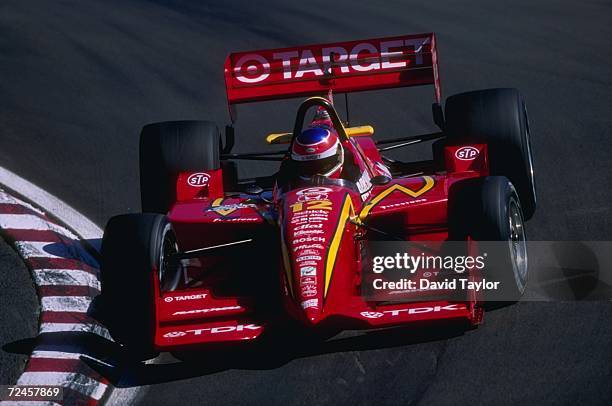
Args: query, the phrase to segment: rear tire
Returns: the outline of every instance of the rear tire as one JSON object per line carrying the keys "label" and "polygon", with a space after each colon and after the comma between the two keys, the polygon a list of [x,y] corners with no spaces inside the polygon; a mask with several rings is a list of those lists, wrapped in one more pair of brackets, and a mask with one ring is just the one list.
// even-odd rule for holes
{"label": "rear tire", "polygon": [[525,219],[529,219],[533,216],[536,206],[536,193],[528,118],[525,103],[521,95],[517,89],[489,89],[458,94],[448,98],[445,107],[447,145],[458,145],[482,143],[488,145],[489,166],[491,175],[506,176],[516,188],[522,203],[522,207]]}
{"label": "rear tire", "polygon": [[125,346],[131,359],[143,360],[155,357],[157,353],[153,347],[155,324],[155,298],[159,293],[154,288],[154,278],[161,280],[160,285],[166,285],[166,289],[176,287],[180,273],[178,267],[169,271],[165,261],[170,253],[168,245],[172,245],[171,250],[177,248],[173,232],[165,216],[157,214],[126,214],[111,218],[106,226],[102,243],[101,280],[102,298],[106,316],[104,321],[114,339]]}
{"label": "rear tire", "polygon": [[140,137],[140,178],[142,211],[146,212],[167,214],[176,199],[176,182],[180,172],[189,171],[202,171],[220,169],[220,136],[218,128],[214,123],[207,121],[170,121],[150,124],[143,127]]}

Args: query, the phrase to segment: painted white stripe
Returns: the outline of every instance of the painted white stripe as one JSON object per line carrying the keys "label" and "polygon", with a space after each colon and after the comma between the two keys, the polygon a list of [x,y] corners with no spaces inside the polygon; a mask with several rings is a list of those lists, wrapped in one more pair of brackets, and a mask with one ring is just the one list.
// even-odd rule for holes
{"label": "painted white stripe", "polygon": [[32,353],[30,357],[33,358],[40,358],[63,359],[79,359],[82,354],[77,352],[73,353],[58,351],[49,351],[37,350],[35,349]]}
{"label": "painted white stripe", "polygon": [[88,272],[80,270],[60,269],[34,269],[33,272],[36,285],[41,286],[55,285],[64,286],[68,285],[71,286],[86,286],[100,290],[100,282],[96,276]]}
{"label": "painted white stripe", "polygon": [[65,359],[78,360],[84,357],[88,359],[93,360],[98,363],[105,365],[111,368],[116,367],[113,365],[86,354],[82,354],[78,352],[49,351],[39,350],[34,350],[30,356],[30,358],[56,359]]}
{"label": "painted white stripe", "polygon": [[[72,230],[80,237],[89,240],[89,244],[99,250],[103,230],[90,220],[61,200],[8,170],[0,167],[0,184],[4,184],[13,190],[17,191],[25,198],[35,203]],[[21,376],[21,383],[48,384],[56,382],[83,392],[92,394],[94,398],[101,399],[108,387],[94,380],[85,382],[81,379],[82,375],[71,373],[58,374],[49,372],[46,376],[40,373],[26,373]],[[145,389],[137,387],[110,391],[109,405],[118,404],[118,405],[131,404]],[[44,214],[44,212],[30,204],[7,194],[0,190],[0,202],[22,204],[40,214]],[[41,332],[46,329],[57,330],[64,327],[45,322],[46,326],[40,326]],[[76,280],[90,282],[87,276],[80,275],[71,270],[70,274],[75,276]],[[31,405],[58,405],[53,402],[30,402]],[[40,270],[39,277],[44,278],[43,274],[50,275],[44,270]],[[1,403],[19,404],[15,402],[0,402]],[[92,265],[96,262],[88,262]]]}
{"label": "painted white stripe", "polygon": [[107,385],[92,378],[78,373],[68,372],[29,372],[25,371],[17,381],[17,385],[59,385],[70,388],[98,401],[103,395]]}
{"label": "painted white stripe", "polygon": [[42,215],[45,215],[46,213],[40,209],[30,204],[11,195],[7,193],[0,189],[0,203],[3,203],[21,205],[27,207],[27,208],[36,212]]}
{"label": "painted white stripe", "polygon": [[0,167],[0,184],[6,185],[9,188],[16,191],[29,200],[35,202],[46,210],[51,214],[73,229],[80,236],[85,239],[99,239],[102,235],[102,229],[69,205],[30,182],[20,177],[7,169]]}
{"label": "painted white stripe", "polygon": [[30,401],[26,402],[22,401],[0,401],[0,406],[14,406],[12,405],[19,406],[61,406],[61,404],[53,402],[39,401]]}
{"label": "painted white stripe", "polygon": [[67,237],[71,239],[79,239],[76,235],[67,229],[58,225],[52,223],[32,214],[0,214],[0,228],[8,229],[31,230],[39,230],[43,231],[50,230]]}
{"label": "painted white stripe", "polygon": [[41,304],[41,311],[67,312],[68,311],[73,312],[86,313],[93,299],[87,296],[43,296],[40,298]]}
{"label": "painted white stripe", "polygon": [[35,257],[58,258],[71,258],[68,248],[63,244],[48,242],[20,241],[16,241],[15,244],[20,253],[25,258]]}
{"label": "painted white stripe", "polygon": [[15,245],[24,258],[42,257],[49,258],[65,258],[81,260],[86,263],[91,264],[97,264],[97,262],[80,244],[76,243],[68,245],[59,243],[51,242],[27,241],[15,241]]}
{"label": "painted white stripe", "polygon": [[95,323],[42,323],[40,327],[40,333],[72,332],[83,332],[95,334],[102,337],[112,341],[112,338],[107,328],[99,324]]}

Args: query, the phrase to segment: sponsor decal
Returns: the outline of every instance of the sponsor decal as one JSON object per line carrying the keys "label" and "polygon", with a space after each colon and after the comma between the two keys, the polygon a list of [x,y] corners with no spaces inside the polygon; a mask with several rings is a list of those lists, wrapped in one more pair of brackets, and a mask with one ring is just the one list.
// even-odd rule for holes
{"label": "sponsor decal", "polygon": [[[423,49],[429,40],[428,36],[422,38],[398,38],[379,40],[369,40],[355,43],[343,44],[330,44],[326,46],[284,50],[265,54],[251,52],[237,55],[238,58],[233,65],[233,73],[236,80],[245,84],[254,84],[265,81],[273,75],[272,79],[280,81],[321,77],[331,70],[332,54],[334,58],[335,74],[341,76],[347,74],[393,70],[404,68],[409,65],[423,65]],[[282,65],[282,72],[271,72],[271,63]],[[364,58],[369,54],[377,55],[375,58]]]}
{"label": "sponsor decal", "polygon": [[328,194],[323,193],[321,194],[312,194],[302,195],[298,196],[298,201],[301,202],[309,201],[322,200],[329,200]]}
{"label": "sponsor decal", "polygon": [[200,172],[202,173],[194,173],[190,175],[187,179],[187,183],[189,186],[196,187],[200,187],[208,185],[209,179],[210,179],[210,175],[206,173]]}
{"label": "sponsor decal", "polygon": [[302,285],[301,288],[301,292],[303,297],[313,297],[317,295],[317,293],[316,286],[312,285]]}
{"label": "sponsor decal", "polygon": [[302,235],[324,234],[324,231],[322,230],[312,230],[308,229],[306,230],[301,230],[294,232],[294,236],[297,236],[295,237]]}
{"label": "sponsor decal", "polygon": [[312,266],[306,266],[300,268],[300,273],[301,277],[310,276],[315,276],[316,274],[316,267]]}
{"label": "sponsor decal", "polygon": [[460,160],[466,161],[470,161],[476,159],[474,158],[478,157],[480,151],[476,148],[471,146],[466,146],[459,148],[455,153],[455,157]]}
{"label": "sponsor decal", "polygon": [[188,334],[182,331],[177,331],[175,332],[171,332],[164,334],[164,337],[167,338],[172,338],[181,337],[186,335]]}
{"label": "sponsor decal", "polygon": [[301,237],[303,238],[298,238],[293,240],[292,243],[292,245],[294,245],[306,242],[320,242],[324,243],[326,240],[326,238],[322,237]]}
{"label": "sponsor decal", "polygon": [[296,193],[298,197],[299,202],[311,201],[322,200],[329,200],[328,193],[333,189],[325,187],[313,187],[311,188],[303,189],[297,192]]}
{"label": "sponsor decal", "polygon": [[309,224],[317,224],[322,223],[328,221],[328,217],[311,217],[307,219],[293,219],[290,223],[296,225]]}
{"label": "sponsor decal", "polygon": [[332,191],[332,189],[327,187],[312,187],[308,188],[302,189],[296,192],[297,195],[318,194],[324,193],[328,193]]}
{"label": "sponsor decal", "polygon": [[307,244],[303,245],[294,246],[293,251],[296,251],[304,249],[322,249],[326,248],[322,245],[320,244]]}
{"label": "sponsor decal", "polygon": [[290,205],[292,209],[293,213],[298,213],[303,211],[307,211],[312,213],[316,211],[320,211],[319,212],[332,210],[333,205],[331,201],[327,200],[308,200],[310,201],[302,202],[298,201]]}
{"label": "sponsor decal", "polygon": [[[293,218],[309,218],[315,216],[322,216],[327,217],[329,213],[327,209],[323,210],[316,209],[316,210],[301,211],[299,212],[293,213]],[[315,202],[319,202],[317,201],[312,201]]]}
{"label": "sponsor decal", "polygon": [[302,301],[301,304],[302,309],[312,308],[315,307],[315,308],[318,307],[318,299],[310,299],[308,300]]}
{"label": "sponsor decal", "polygon": [[173,316],[180,315],[198,314],[205,313],[210,313],[227,311],[232,310],[239,310],[243,308],[240,306],[228,306],[224,307],[210,308],[191,310],[173,312]]}
{"label": "sponsor decal", "polygon": [[329,219],[326,217],[313,217],[309,219],[309,222],[314,223],[320,223],[325,222]]}
{"label": "sponsor decal", "polygon": [[372,188],[372,186],[371,181],[370,183],[371,178],[367,170],[364,170],[361,177],[357,180],[356,184],[360,194],[364,194],[365,193]]}
{"label": "sponsor decal", "polygon": [[252,208],[256,208],[256,204],[236,203],[235,204],[231,204],[215,206],[208,209],[208,211],[211,211],[218,212],[222,210],[226,210],[224,211],[230,210],[234,211],[238,209]]}
{"label": "sponsor decal", "polygon": [[175,331],[166,333],[162,336],[165,338],[170,338],[181,337],[190,334],[194,335],[213,334],[220,334],[236,332],[249,331],[253,331],[260,330],[263,326],[255,324],[241,324],[233,326],[223,326],[208,328],[197,329],[193,329],[182,331]]}
{"label": "sponsor decal", "polygon": [[320,255],[320,253],[318,250],[310,249],[306,249],[301,251],[296,255],[300,256],[311,255]]}
{"label": "sponsor decal", "polygon": [[260,218],[240,217],[236,217],[234,218],[215,218],[214,217],[213,222],[239,223],[244,222],[256,222],[260,221]]}
{"label": "sponsor decal", "polygon": [[424,307],[388,310],[381,312],[360,312],[361,316],[368,318],[373,319],[379,318],[385,315],[389,315],[393,317],[397,316],[404,313],[411,314],[420,314],[432,312],[437,312],[445,310],[447,311],[464,310],[466,309],[466,306],[462,304],[449,304],[451,305],[442,306]]}
{"label": "sponsor decal", "polygon": [[321,256],[313,255],[309,256],[302,256],[297,258],[296,261],[296,262],[311,261],[317,261],[322,259]]}
{"label": "sponsor decal", "polygon": [[291,220],[291,224],[302,225],[310,223],[317,223],[329,220],[328,219],[328,212],[320,210],[314,210],[312,211],[305,211],[299,212],[294,214]]}
{"label": "sponsor decal", "polygon": [[202,299],[206,298],[207,294],[206,293],[203,293],[199,294],[188,295],[174,296],[168,296],[164,298],[164,301],[168,303],[175,301],[180,301],[193,300]]}
{"label": "sponsor decal", "polygon": [[293,230],[298,230],[311,229],[318,229],[322,228],[323,224],[306,224],[298,226]]}
{"label": "sponsor decal", "polygon": [[387,205],[380,205],[379,207],[382,209],[387,209],[398,208],[411,205],[420,203],[428,201],[426,200],[428,199],[420,198],[422,199],[408,200],[404,201]]}
{"label": "sponsor decal", "polygon": [[316,285],[316,280],[317,282],[316,276],[302,276],[300,279],[301,286],[302,285]]}
{"label": "sponsor decal", "polygon": [[361,316],[372,319],[374,319],[382,317],[384,314],[385,313],[377,312],[369,312],[365,311],[367,312],[360,312]]}
{"label": "sponsor decal", "polygon": [[301,266],[307,266],[305,265],[312,266],[316,266],[319,264],[315,261],[305,261],[298,264]]}
{"label": "sponsor decal", "polygon": [[222,216],[227,216],[239,209],[253,208],[254,210],[257,206],[255,204],[249,203],[242,203],[222,204],[223,198],[219,198],[214,200],[210,208],[205,210],[209,212],[214,212]]}

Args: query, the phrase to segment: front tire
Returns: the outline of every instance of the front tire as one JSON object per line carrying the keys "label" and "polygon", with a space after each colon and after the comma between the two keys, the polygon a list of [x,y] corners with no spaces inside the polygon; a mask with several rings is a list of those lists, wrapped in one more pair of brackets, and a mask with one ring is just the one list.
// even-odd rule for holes
{"label": "front tire", "polygon": [[525,291],[528,275],[526,235],[523,223],[524,219],[518,194],[508,178],[500,176],[491,176],[483,178],[472,179],[456,183],[451,190],[449,198],[449,222],[451,230],[451,239],[464,239],[470,238],[476,241],[484,241],[489,242],[482,247],[487,254],[484,271],[482,277],[490,281],[500,281],[499,289],[487,291],[485,295],[485,307],[492,308],[518,301]]}
{"label": "front tire", "polygon": [[171,290],[177,286],[180,275],[179,267],[169,269],[168,258],[177,248],[173,231],[165,216],[156,214],[126,214],[111,218],[106,226],[102,243],[102,256],[100,277],[102,292],[101,296],[106,316],[104,320],[111,334],[116,341],[123,344],[131,358],[142,360],[155,357],[157,353],[153,346],[155,326],[155,301],[159,291],[156,285],[160,286],[162,290]]}

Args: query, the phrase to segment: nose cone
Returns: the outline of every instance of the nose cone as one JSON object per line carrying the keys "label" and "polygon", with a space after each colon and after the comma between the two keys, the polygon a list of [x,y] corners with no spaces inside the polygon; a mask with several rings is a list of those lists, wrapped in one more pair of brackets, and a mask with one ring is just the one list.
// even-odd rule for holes
{"label": "nose cone", "polygon": [[307,324],[313,326],[320,324],[330,313],[324,309],[326,295],[336,280],[333,276],[337,256],[343,236],[351,234],[346,227],[352,205],[351,190],[335,185],[323,185],[303,188],[289,191],[286,195],[284,228],[283,233],[287,249],[286,267],[292,286],[292,308],[300,310],[298,318]]}
{"label": "nose cone", "polygon": [[304,309],[304,320],[309,326],[313,326],[313,327],[319,324],[323,319],[322,309],[313,307],[309,307],[309,308]]}

